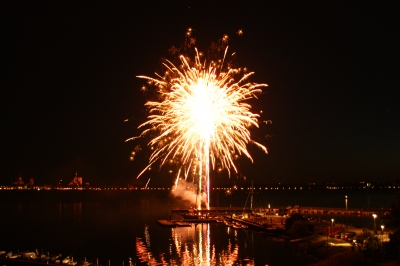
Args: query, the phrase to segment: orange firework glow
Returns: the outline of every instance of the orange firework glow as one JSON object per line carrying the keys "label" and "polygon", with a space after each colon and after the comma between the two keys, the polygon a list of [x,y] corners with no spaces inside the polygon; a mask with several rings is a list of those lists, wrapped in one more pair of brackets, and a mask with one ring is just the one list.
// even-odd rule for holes
{"label": "orange firework glow", "polygon": [[[139,137],[146,135],[151,131],[157,133],[148,144],[154,148],[149,160],[149,164],[139,175],[143,174],[151,165],[158,161],[163,165],[171,159],[180,161],[180,167],[175,181],[182,177],[186,178],[191,174],[197,187],[197,195],[208,194],[204,200],[206,207],[209,208],[209,178],[210,168],[215,169],[216,165],[225,169],[230,173],[230,168],[237,172],[234,160],[238,155],[244,155],[252,161],[252,158],[247,149],[247,144],[252,143],[266,152],[268,151],[263,145],[252,140],[249,129],[252,126],[258,127],[258,115],[250,111],[251,106],[246,101],[257,96],[262,92],[261,88],[268,85],[248,82],[248,78],[254,73],[241,68],[233,68],[231,64],[226,63],[228,49],[227,44],[228,36],[224,35],[218,47],[222,54],[219,60],[206,62],[202,54],[193,45],[193,40],[188,42],[194,55],[192,60],[188,55],[180,54],[177,66],[168,60],[164,60],[165,73],[154,78],[143,76],[137,76],[146,80],[157,88],[158,100],[146,102],[149,112],[148,121],[140,125],[139,128],[146,128]],[[201,208],[200,200],[196,207]]]}

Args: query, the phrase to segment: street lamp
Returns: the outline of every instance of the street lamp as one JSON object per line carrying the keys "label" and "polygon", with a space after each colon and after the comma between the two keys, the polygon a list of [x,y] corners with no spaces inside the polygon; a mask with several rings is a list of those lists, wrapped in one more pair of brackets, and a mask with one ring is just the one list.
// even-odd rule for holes
{"label": "street lamp", "polygon": [[383,245],[383,235],[384,227],[386,226],[382,225],[381,226],[381,241]]}
{"label": "street lamp", "polygon": [[332,225],[331,229],[332,227],[331,231],[332,229],[331,234],[333,234],[333,225],[334,219],[333,218],[331,219]]}
{"label": "street lamp", "polygon": [[346,213],[348,210],[348,197],[346,194],[345,199]]}
{"label": "street lamp", "polygon": [[376,214],[372,214],[372,215],[374,219],[374,231],[376,234],[376,225],[375,220],[377,216]]}

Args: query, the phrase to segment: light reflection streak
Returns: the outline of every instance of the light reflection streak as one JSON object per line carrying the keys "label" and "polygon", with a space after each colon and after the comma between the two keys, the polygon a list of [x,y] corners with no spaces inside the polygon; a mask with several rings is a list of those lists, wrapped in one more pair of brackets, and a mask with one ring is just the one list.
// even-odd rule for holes
{"label": "light reflection streak", "polygon": [[146,243],[146,244],[150,249],[151,244],[150,243],[150,235],[148,231],[148,227],[149,226],[145,225],[145,229],[144,231]]}
{"label": "light reflection streak", "polygon": [[[225,265],[229,266],[234,265],[242,265],[238,263],[239,247],[237,244],[233,244],[229,238],[227,246],[218,252],[214,243],[212,243],[211,236],[211,229],[209,224],[198,224],[191,227],[179,227],[171,229],[171,243],[169,246],[169,258],[166,258],[165,253],[161,253],[158,260],[153,254],[150,249],[150,243],[146,243],[140,238],[136,238],[136,251],[139,261],[148,265],[172,265],[195,266],[208,266]],[[149,235],[146,239],[150,239]]]}

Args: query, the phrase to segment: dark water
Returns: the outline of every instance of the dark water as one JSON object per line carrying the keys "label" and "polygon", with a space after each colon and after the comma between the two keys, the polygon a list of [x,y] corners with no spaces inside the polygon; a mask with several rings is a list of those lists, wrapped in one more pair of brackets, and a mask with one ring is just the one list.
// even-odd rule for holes
{"label": "dark water", "polygon": [[[141,262],[137,254],[137,246],[147,249],[147,260],[166,261],[166,265],[211,265],[221,263],[221,265],[237,265],[246,259],[253,259],[256,265],[307,265],[313,261],[298,253],[296,245],[274,239],[257,232],[229,228],[220,223],[195,225],[189,228],[163,228],[156,223],[157,219],[180,218],[171,214],[171,208],[186,208],[188,203],[172,198],[167,191],[0,191],[0,250],[32,251],[36,249],[53,254],[73,255],[76,260],[85,258],[94,262],[97,258],[102,265],[107,265],[110,259],[111,265],[127,265],[129,258],[137,265],[146,265],[150,262]],[[344,207],[344,194],[339,193],[279,192],[256,192],[253,199],[253,205],[264,206],[290,205]],[[349,208],[389,207],[394,198],[392,193],[347,193],[349,197]],[[236,191],[231,197],[222,192],[215,191],[212,195],[212,202],[221,206],[243,207],[249,195],[243,191]],[[373,220],[369,217],[363,218],[353,218],[352,224],[360,223],[364,226],[372,226]],[[349,217],[335,217],[335,221],[339,221]]]}

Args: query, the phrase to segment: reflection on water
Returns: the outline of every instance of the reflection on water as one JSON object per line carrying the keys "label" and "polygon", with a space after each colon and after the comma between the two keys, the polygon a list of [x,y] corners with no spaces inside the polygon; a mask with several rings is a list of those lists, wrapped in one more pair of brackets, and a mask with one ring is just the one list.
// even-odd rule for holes
{"label": "reflection on water", "polygon": [[[77,259],[86,257],[91,262],[99,260],[101,265],[123,265],[128,265],[128,259],[132,257],[132,262],[137,265],[183,265],[297,265],[310,265],[310,258],[301,256],[295,245],[248,229],[239,229],[228,227],[221,223],[200,224],[179,228],[163,228],[156,223],[157,219],[167,219],[175,215],[170,212],[174,208],[189,208],[185,203],[169,196],[169,192],[149,191],[75,191],[62,192],[56,191],[1,191],[0,196],[0,226],[2,230],[0,240],[0,250],[18,251],[41,250],[55,254],[72,255]],[[317,203],[321,206],[339,207],[345,204],[344,195],[331,192],[324,194],[270,192],[265,195],[261,193],[254,195],[254,203],[259,199],[260,206],[271,204],[293,205],[300,202],[305,206]],[[392,196],[379,194],[369,196],[365,194],[353,195],[349,194],[349,208],[365,206],[388,206],[383,203],[390,201]],[[373,220],[370,216],[364,217],[334,216],[327,215],[319,217],[308,217],[330,221],[332,217],[338,222],[369,228],[373,228]],[[219,203],[223,206],[244,206],[247,197],[247,193],[237,194],[229,197],[219,196]],[[380,215],[375,222],[380,225]]]}
{"label": "reflection on water", "polygon": [[80,221],[81,221],[82,217],[82,202],[77,202],[79,203],[75,203],[73,204],[74,214],[74,219]]}
{"label": "reflection on water", "polygon": [[[241,261],[239,259],[239,244],[233,244],[229,237],[226,245],[219,250],[219,246],[214,243],[211,239],[212,231],[212,226],[206,223],[193,225],[190,227],[179,227],[165,230],[171,230],[171,240],[169,247],[165,247],[165,250],[168,250],[168,254],[162,251],[157,259],[151,251],[150,235],[147,225],[144,231],[145,238],[144,242],[140,237],[136,238],[136,254],[140,261],[148,265],[186,265],[184,266],[199,265],[209,266],[218,265],[254,265],[253,260],[247,258]],[[237,230],[226,226],[226,233],[231,234],[237,240]]]}
{"label": "reflection on water", "polygon": [[58,216],[60,221],[66,219],[71,219],[79,223],[82,219],[82,201],[78,201],[80,202],[66,203],[59,203],[58,206]]}

